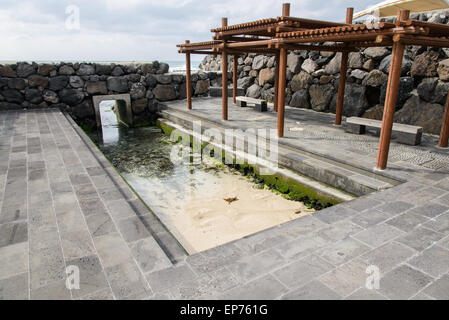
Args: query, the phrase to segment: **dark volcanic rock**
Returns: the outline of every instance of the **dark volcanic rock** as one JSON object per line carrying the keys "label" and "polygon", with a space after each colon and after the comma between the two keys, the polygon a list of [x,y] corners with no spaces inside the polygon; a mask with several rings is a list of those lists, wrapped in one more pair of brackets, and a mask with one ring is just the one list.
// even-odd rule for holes
{"label": "dark volcanic rock", "polygon": [[316,111],[322,111],[327,110],[333,95],[334,89],[333,85],[329,84],[322,85],[314,84],[310,86],[309,91],[311,108]]}
{"label": "dark volcanic rock", "polygon": [[434,103],[430,103],[420,99],[418,96],[413,96],[408,100],[407,100],[402,109],[395,114],[394,121],[396,122],[414,125],[423,127],[424,132],[436,134],[440,133],[441,126],[444,113],[444,108],[442,105]]}
{"label": "dark volcanic rock", "polygon": [[64,88],[68,85],[69,79],[67,76],[55,76],[57,77],[50,78],[49,85],[49,89],[54,91],[58,91]]}
{"label": "dark volcanic rock", "polygon": [[2,95],[5,99],[8,102],[20,104],[24,101],[24,98],[20,91],[13,89],[6,89],[2,91]]}
{"label": "dark volcanic rock", "polygon": [[84,93],[82,91],[75,89],[64,89],[59,92],[59,94],[60,100],[64,103],[70,106],[73,106],[79,104],[83,101],[84,97]]}
{"label": "dark volcanic rock", "polygon": [[[401,77],[400,79],[396,110],[400,109],[406,101],[411,95],[411,93],[413,89],[413,78],[409,77]],[[384,83],[381,89],[380,104],[384,104],[386,95],[387,85],[388,84]]]}
{"label": "dark volcanic rock", "polygon": [[39,104],[44,101],[41,93],[38,89],[26,89],[25,92],[25,99],[31,103],[34,104]]}
{"label": "dark volcanic rock", "polygon": [[107,86],[110,91],[112,91],[120,93],[124,93],[128,92],[128,82],[126,78],[122,77],[111,77],[107,79]]}
{"label": "dark volcanic rock", "polygon": [[156,87],[153,91],[153,93],[158,100],[161,101],[166,101],[175,100],[176,98],[176,92],[173,86],[171,85],[164,85],[160,84],[156,86]]}
{"label": "dark volcanic rock", "polygon": [[308,91],[306,89],[302,89],[300,90],[295,92],[292,97],[289,104],[291,107],[304,108],[310,109],[308,108],[310,108]]}

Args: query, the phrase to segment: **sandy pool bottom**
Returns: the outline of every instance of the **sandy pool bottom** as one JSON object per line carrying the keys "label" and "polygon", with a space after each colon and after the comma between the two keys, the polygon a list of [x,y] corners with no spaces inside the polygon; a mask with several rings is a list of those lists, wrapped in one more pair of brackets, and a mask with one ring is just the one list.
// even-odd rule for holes
{"label": "sandy pool bottom", "polygon": [[[243,176],[228,169],[222,169],[219,171],[209,172],[201,170],[190,171],[189,178],[181,182],[173,178],[164,179],[141,177],[130,174],[124,174],[126,180],[134,188],[186,250],[191,254],[209,249],[300,217],[313,213],[314,209],[308,209],[303,203],[289,200],[267,189],[255,188],[253,183]],[[236,198],[237,200],[229,203],[223,199]]]}

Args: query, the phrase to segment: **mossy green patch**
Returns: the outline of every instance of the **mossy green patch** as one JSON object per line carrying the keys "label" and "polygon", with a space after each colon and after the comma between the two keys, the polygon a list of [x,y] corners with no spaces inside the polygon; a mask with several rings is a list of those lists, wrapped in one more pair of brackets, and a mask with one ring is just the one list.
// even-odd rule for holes
{"label": "mossy green patch", "polygon": [[[260,175],[255,166],[246,163],[244,164],[236,164],[234,160],[234,164],[228,164],[226,165],[237,170],[242,174],[250,178],[257,185],[263,185],[274,192],[278,193],[288,200],[298,201],[304,203],[307,207],[319,210],[338,204],[338,200],[319,193],[313,189],[302,184],[290,178],[288,178],[278,174],[266,175]],[[157,125],[166,135],[170,136],[174,129],[161,121],[157,121]],[[222,149],[222,159],[226,158],[226,152]],[[201,149],[204,149],[209,143],[202,143]],[[192,147],[193,137],[190,135],[190,144]],[[208,156],[214,157],[214,150]]]}

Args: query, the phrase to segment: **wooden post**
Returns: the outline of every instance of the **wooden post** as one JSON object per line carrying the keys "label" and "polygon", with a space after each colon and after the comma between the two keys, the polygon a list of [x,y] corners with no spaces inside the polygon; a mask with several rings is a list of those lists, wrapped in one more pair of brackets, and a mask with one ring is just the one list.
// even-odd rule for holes
{"label": "wooden post", "polygon": [[236,104],[237,90],[237,85],[238,73],[237,75],[238,69],[238,56],[234,54],[233,59],[234,59],[233,64],[233,103]]}
{"label": "wooden post", "polygon": [[448,147],[449,133],[449,95],[448,93],[443,121],[440,135],[439,140],[438,146],[442,148],[446,148]]}
{"label": "wooden post", "polygon": [[277,112],[278,110],[278,105],[279,81],[279,64],[280,54],[278,53],[276,53],[275,64],[275,81],[274,102],[273,100],[274,106],[274,111]]}
{"label": "wooden post", "polygon": [[[223,41],[224,47],[223,46],[222,57],[222,120],[228,120],[228,72],[227,74],[228,66],[228,54],[227,56],[225,41]],[[226,27],[228,23],[227,18],[222,18],[222,27]]]}
{"label": "wooden post", "polygon": [[283,48],[280,48],[279,75],[278,92],[277,121],[278,137],[283,137],[284,133],[284,119],[285,97],[286,82],[287,54],[287,49]]}
{"label": "wooden post", "polygon": [[[378,150],[376,168],[379,170],[384,170],[387,165],[390,142],[395,111],[399,88],[402,63],[404,51],[404,46],[399,40],[393,44],[392,57],[388,79],[386,97],[382,122],[381,132]],[[404,21],[408,19],[409,15],[409,10],[401,10],[398,15],[398,21]]]}
{"label": "wooden post", "polygon": [[284,3],[282,7],[282,16],[287,17],[285,16],[290,16],[290,3]]}
{"label": "wooden post", "polygon": [[[192,108],[192,95],[191,76],[191,69],[190,58],[190,54],[188,51],[186,54],[186,88],[187,104],[188,110],[191,110]],[[190,42],[188,39],[184,42],[187,44],[191,43]]]}
{"label": "wooden post", "polygon": [[[336,110],[335,121],[335,125],[341,125],[343,105],[344,103],[344,99],[346,79],[347,72],[348,58],[349,55],[348,52],[342,52],[339,83],[338,92]],[[353,14],[354,8],[347,8],[346,19],[346,23],[351,24],[353,19]]]}

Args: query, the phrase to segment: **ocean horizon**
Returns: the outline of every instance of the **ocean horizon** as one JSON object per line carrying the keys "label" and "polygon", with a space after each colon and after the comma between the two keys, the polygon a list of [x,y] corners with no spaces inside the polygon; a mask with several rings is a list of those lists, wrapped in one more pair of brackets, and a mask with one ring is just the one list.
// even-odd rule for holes
{"label": "ocean horizon", "polygon": [[[95,60],[91,61],[73,60],[20,60],[22,61],[14,60],[0,60],[0,64],[8,63],[25,62],[47,63],[64,62],[68,63],[72,62],[72,63],[76,62],[97,63],[143,63],[149,61],[105,61]],[[185,60],[156,60],[162,62],[169,64],[169,72],[182,72],[186,70],[186,65]],[[201,61],[191,61],[191,71],[198,71]]]}

